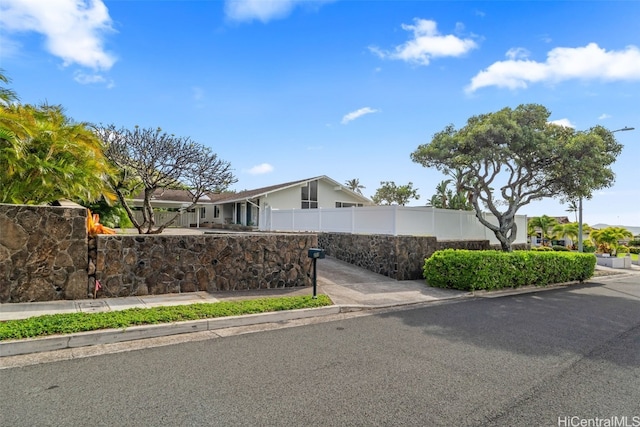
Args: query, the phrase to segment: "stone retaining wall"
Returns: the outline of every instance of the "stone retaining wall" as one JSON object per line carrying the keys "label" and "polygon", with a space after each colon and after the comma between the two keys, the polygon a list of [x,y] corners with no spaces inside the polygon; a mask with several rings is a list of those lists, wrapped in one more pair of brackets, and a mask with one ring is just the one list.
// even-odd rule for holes
{"label": "stone retaining wall", "polygon": [[59,207],[0,204],[0,303],[42,301],[86,298],[88,294],[86,209],[75,204]]}
{"label": "stone retaining wall", "polygon": [[364,235],[341,233],[318,233],[318,247],[325,249],[327,255],[397,280],[408,280],[421,279],[424,260],[432,255],[435,251],[448,248],[457,249],[484,250],[490,249],[489,240],[471,241],[439,241],[433,236],[401,236],[379,235]]}
{"label": "stone retaining wall", "polygon": [[244,233],[240,234],[169,235],[99,235],[96,240],[96,251],[97,255],[95,276],[102,286],[97,295],[107,297],[201,291],[217,291],[280,288],[311,285],[311,261],[308,257],[308,248],[317,246],[317,236],[313,234],[280,234]]}

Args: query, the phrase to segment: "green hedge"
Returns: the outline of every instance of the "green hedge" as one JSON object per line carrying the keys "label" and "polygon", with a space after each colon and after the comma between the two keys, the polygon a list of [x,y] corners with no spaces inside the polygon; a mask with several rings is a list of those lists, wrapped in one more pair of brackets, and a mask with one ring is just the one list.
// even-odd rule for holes
{"label": "green hedge", "polygon": [[541,286],[572,281],[583,281],[592,277],[595,269],[596,259],[594,255],[569,252],[523,251],[508,252],[460,250],[447,249],[433,253],[431,257],[426,259],[423,269],[424,277],[430,286],[449,288],[472,291],[477,290],[487,290],[534,285]]}

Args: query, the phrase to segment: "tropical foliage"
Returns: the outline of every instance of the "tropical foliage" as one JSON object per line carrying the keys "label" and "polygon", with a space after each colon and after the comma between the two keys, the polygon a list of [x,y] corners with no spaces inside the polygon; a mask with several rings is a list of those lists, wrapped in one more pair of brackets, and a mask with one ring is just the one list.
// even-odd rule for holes
{"label": "tropical foliage", "polygon": [[612,255],[615,255],[621,245],[620,242],[621,241],[633,238],[633,233],[622,227],[612,226],[601,229],[595,229],[591,231],[590,236],[591,238],[597,246],[597,252],[602,253],[608,253]]}
{"label": "tropical foliage", "polygon": [[[533,104],[523,104],[514,109],[505,108],[497,112],[470,117],[462,129],[456,129],[452,124],[435,134],[430,143],[421,145],[411,154],[412,160],[426,167],[434,167],[441,171],[460,170],[468,186],[470,201],[480,222],[494,232],[503,250],[510,251],[517,234],[515,215],[519,209],[533,201],[549,197],[558,197],[566,199],[589,198],[595,190],[611,186],[615,177],[611,167],[622,148],[616,141],[612,132],[600,126],[581,132],[549,122],[550,113],[544,106]],[[497,218],[497,224],[488,221],[482,213],[487,209]]]}
{"label": "tropical foliage", "polygon": [[[112,199],[113,195],[107,184],[107,177],[113,172],[104,157],[101,143],[87,123],[79,123],[66,116],[62,107],[57,105],[22,105],[17,102],[18,98],[14,91],[0,86],[0,203],[31,204],[49,203],[62,199],[71,199],[77,201],[91,201],[104,197]],[[0,69],[0,82],[7,84],[9,80]]]}
{"label": "tropical foliage", "polygon": [[[446,173],[452,178],[441,181],[436,187],[436,192],[429,201],[429,205],[436,208],[462,210],[474,210],[470,200],[470,193],[468,190],[469,184],[461,170],[456,170]],[[455,186],[454,189],[448,188],[453,182]]]}
{"label": "tropical foliage", "polygon": [[92,201],[104,196],[109,199],[113,198],[107,182],[107,177],[113,172],[104,157],[101,142],[86,123],[77,123],[65,115],[62,106],[43,105],[39,106],[12,104],[0,108],[0,171],[0,202],[5,203],[36,204],[47,203],[62,199],[70,199],[78,201]]}
{"label": "tropical foliage", "polygon": [[527,226],[528,230],[527,231],[529,236],[540,234],[543,246],[548,246],[551,240],[554,233],[553,230],[558,224],[557,220],[555,218],[544,215],[538,217],[532,217],[528,219]]}

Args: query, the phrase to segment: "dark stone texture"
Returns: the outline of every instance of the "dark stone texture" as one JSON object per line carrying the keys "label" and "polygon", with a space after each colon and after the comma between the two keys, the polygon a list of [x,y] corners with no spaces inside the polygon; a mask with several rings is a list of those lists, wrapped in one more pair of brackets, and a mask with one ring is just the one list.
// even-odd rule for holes
{"label": "dark stone texture", "polygon": [[318,233],[318,247],[325,249],[326,254],[341,260],[397,280],[410,280],[421,279],[424,260],[432,255],[435,251],[448,248],[457,249],[484,250],[490,249],[489,240],[471,241],[437,241],[436,237],[428,236],[407,236],[375,235],[336,233]]}
{"label": "dark stone texture", "polygon": [[78,205],[56,207],[0,204],[0,303],[15,302],[46,301],[64,299],[86,298],[88,285],[87,266],[87,246],[86,209]]}
{"label": "dark stone texture", "polygon": [[106,297],[203,291],[209,292],[306,286],[311,285],[311,261],[307,253],[308,248],[317,246],[317,236],[313,234],[239,233],[233,234],[177,235],[100,235],[96,237],[95,276],[103,286],[96,296]]}

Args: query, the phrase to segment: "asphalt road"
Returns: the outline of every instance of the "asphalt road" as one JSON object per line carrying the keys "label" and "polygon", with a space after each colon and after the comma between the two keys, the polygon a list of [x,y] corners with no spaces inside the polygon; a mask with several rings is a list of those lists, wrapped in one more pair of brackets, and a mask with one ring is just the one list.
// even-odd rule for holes
{"label": "asphalt road", "polygon": [[0,370],[0,425],[5,426],[116,426],[195,426],[406,425],[575,426],[583,420],[617,420],[623,427],[640,426],[640,284],[638,275],[589,285],[497,298],[478,298],[452,303],[398,310],[347,319],[93,357]]}

